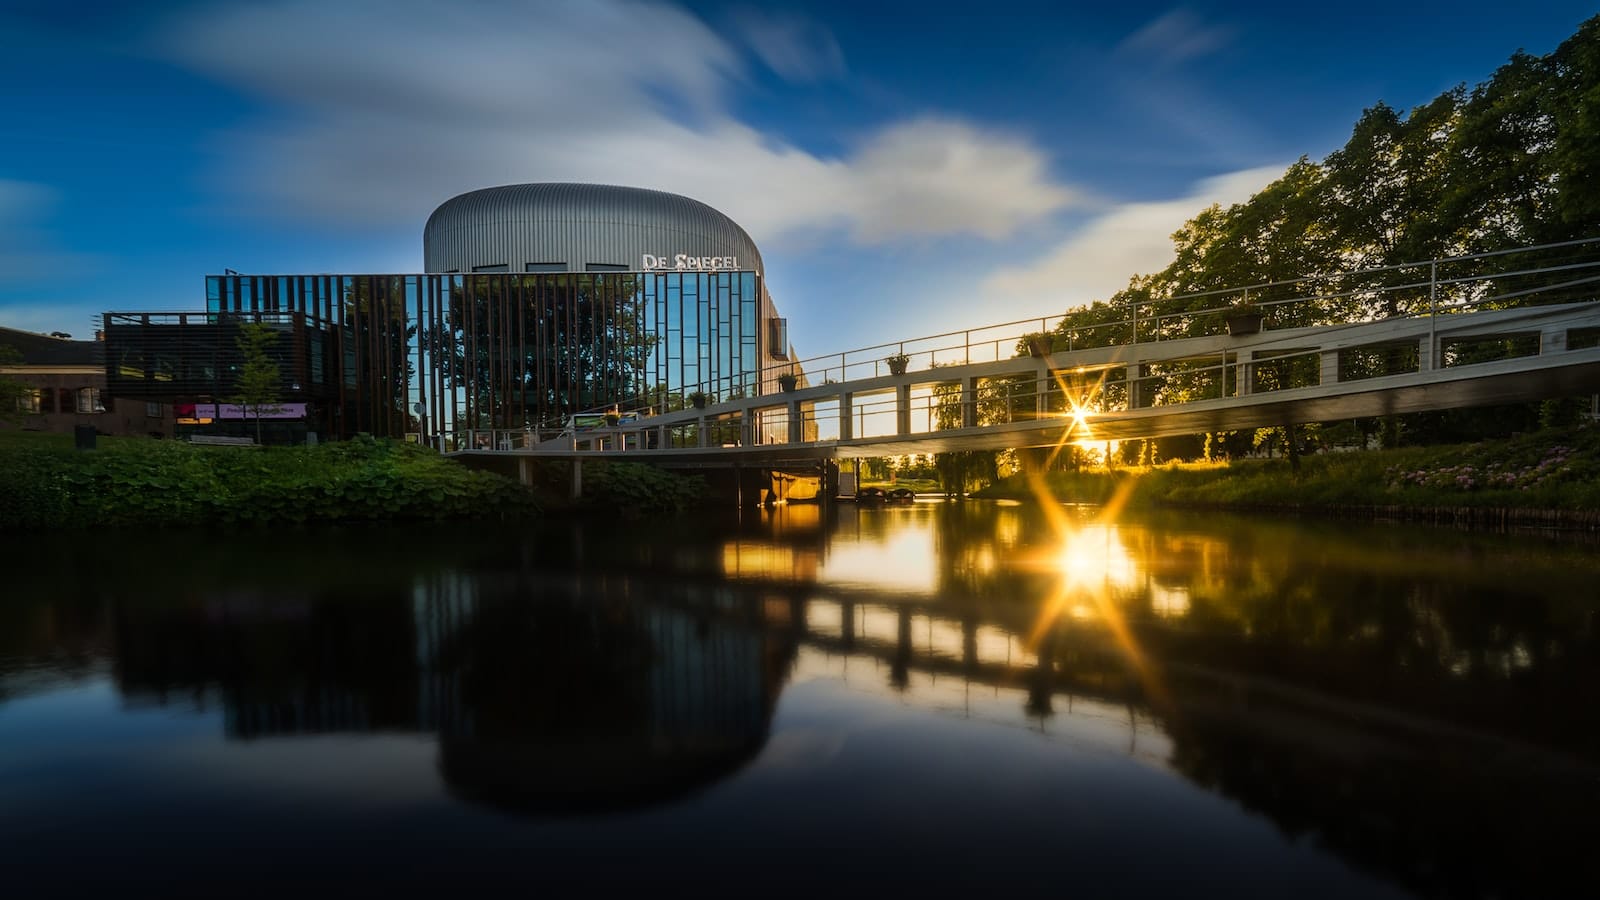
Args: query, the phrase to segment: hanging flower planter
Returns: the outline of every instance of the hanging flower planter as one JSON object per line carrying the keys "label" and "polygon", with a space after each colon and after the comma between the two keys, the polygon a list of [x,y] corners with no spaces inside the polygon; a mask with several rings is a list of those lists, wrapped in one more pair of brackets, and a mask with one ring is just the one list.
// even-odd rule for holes
{"label": "hanging flower planter", "polygon": [[892,375],[898,376],[906,374],[909,362],[909,357],[903,353],[898,353],[888,357],[885,360]]}
{"label": "hanging flower planter", "polygon": [[704,409],[708,402],[708,395],[700,390],[689,393],[688,398],[693,407],[697,409]]}
{"label": "hanging flower planter", "polygon": [[1255,334],[1261,331],[1264,320],[1264,314],[1252,304],[1235,306],[1227,312],[1226,321],[1229,336],[1241,336]]}
{"label": "hanging flower planter", "polygon": [[785,392],[792,392],[796,389],[798,382],[798,376],[792,373],[783,373],[778,376],[778,382],[781,390]]}

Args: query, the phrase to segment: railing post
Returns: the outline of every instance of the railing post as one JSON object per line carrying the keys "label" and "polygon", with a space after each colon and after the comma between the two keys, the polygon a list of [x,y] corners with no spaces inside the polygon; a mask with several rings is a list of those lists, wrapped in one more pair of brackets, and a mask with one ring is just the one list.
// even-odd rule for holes
{"label": "railing post", "polygon": [[1424,372],[1434,370],[1436,359],[1435,350],[1437,346],[1436,334],[1437,326],[1437,271],[1438,259],[1434,259],[1430,263],[1429,322],[1428,345],[1419,352],[1419,370]]}
{"label": "railing post", "polygon": [[1567,330],[1563,327],[1541,329],[1539,355],[1563,352],[1567,349]]}
{"label": "railing post", "polygon": [[977,387],[978,379],[974,377],[964,377],[961,384],[961,403],[962,415],[961,424],[963,428],[972,428],[977,426]]}
{"label": "railing post", "polygon": [[1319,355],[1319,384],[1324,385],[1337,384],[1339,380],[1338,361],[1338,350],[1332,351],[1322,351]]}
{"label": "railing post", "polygon": [[788,443],[799,443],[803,441],[803,426],[801,404],[796,400],[790,400],[787,405]]}
{"label": "railing post", "polygon": [[911,434],[910,385],[902,383],[895,387],[896,405],[896,433],[900,435]]}
{"label": "railing post", "polygon": [[839,434],[840,440],[853,440],[853,393],[841,392],[839,396],[838,406],[839,418]]}

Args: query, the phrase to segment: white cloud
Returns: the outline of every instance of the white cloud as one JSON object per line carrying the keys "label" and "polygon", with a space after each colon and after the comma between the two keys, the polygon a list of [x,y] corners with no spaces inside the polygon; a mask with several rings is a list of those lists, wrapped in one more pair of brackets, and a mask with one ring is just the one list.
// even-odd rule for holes
{"label": "white cloud", "polygon": [[[356,226],[423,220],[436,204],[460,192],[491,185],[531,181],[582,181],[631,184],[683,193],[711,204],[741,223],[763,244],[792,234],[837,227],[865,243],[955,235],[1004,236],[1073,202],[1074,192],[1050,178],[1046,155],[1023,137],[991,134],[968,122],[930,117],[898,122],[863,136],[852,151],[836,159],[818,156],[737,120],[727,109],[726,94],[740,84],[740,53],[698,19],[677,7],[630,0],[451,3],[405,0],[373,4],[285,0],[268,4],[234,2],[180,14],[157,43],[163,55],[281,105],[285,114],[225,136],[226,168],[211,174],[218,192],[242,194],[282,217]],[[770,42],[763,56],[774,67],[800,62],[775,62]]]}
{"label": "white cloud", "polygon": [[1213,204],[1229,205],[1243,202],[1283,174],[1286,164],[1253,168],[1201,180],[1188,195],[1170,200],[1125,204],[1097,217],[1050,252],[1026,267],[998,271],[982,282],[982,295],[1024,302],[1059,312],[1105,298],[1126,286],[1132,275],[1153,273],[1165,267],[1174,257],[1171,235],[1203,209]]}
{"label": "white cloud", "polygon": [[846,68],[842,50],[832,32],[816,23],[791,13],[780,13],[747,8],[734,12],[733,20],[755,54],[778,75],[792,82],[813,82],[844,75]]}

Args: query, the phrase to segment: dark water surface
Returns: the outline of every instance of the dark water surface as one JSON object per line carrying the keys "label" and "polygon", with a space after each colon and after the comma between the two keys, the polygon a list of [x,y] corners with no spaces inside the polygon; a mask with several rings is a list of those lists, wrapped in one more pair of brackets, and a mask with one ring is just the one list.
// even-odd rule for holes
{"label": "dark water surface", "polygon": [[884,892],[979,896],[1019,890],[1098,896],[1366,897],[1570,895],[1568,884],[1589,884],[1600,790],[1600,556],[1593,542],[1191,514],[1103,523],[1094,509],[927,503],[891,508],[790,509],[660,523],[598,522],[578,527],[12,537],[0,557],[0,891],[22,898],[104,889],[211,895],[472,890],[492,884],[530,892],[630,888],[715,895]]}

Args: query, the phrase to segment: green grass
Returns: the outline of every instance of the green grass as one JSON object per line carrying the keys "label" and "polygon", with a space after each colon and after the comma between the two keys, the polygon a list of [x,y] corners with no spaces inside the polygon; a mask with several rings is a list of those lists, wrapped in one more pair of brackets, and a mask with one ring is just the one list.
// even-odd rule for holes
{"label": "green grass", "polygon": [[[1600,510],[1600,427],[1544,431],[1507,440],[1458,445],[1304,456],[1297,471],[1286,459],[1244,460],[1226,464],[1170,464],[1156,467],[1048,473],[1044,482],[1054,500],[1106,503],[1121,490],[1131,505],[1279,506],[1472,507],[1577,510]],[[1026,478],[1014,476],[977,493],[981,497],[1026,499],[1035,495]]]}

